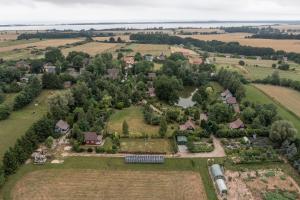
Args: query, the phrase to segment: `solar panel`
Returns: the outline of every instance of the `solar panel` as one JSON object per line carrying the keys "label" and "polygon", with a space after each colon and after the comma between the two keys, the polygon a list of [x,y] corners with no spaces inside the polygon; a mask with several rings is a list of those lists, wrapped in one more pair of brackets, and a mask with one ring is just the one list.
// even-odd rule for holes
{"label": "solar panel", "polygon": [[125,157],[125,162],[128,163],[146,163],[159,164],[164,163],[164,156],[160,155],[130,155]]}

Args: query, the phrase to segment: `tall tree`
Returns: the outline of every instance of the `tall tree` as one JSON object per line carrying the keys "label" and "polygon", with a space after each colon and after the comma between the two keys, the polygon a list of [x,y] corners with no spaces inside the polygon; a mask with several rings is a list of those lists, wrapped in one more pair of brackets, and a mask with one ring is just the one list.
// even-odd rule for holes
{"label": "tall tree", "polygon": [[129,136],[129,127],[126,121],[127,120],[124,120],[122,126],[122,131],[124,136]]}

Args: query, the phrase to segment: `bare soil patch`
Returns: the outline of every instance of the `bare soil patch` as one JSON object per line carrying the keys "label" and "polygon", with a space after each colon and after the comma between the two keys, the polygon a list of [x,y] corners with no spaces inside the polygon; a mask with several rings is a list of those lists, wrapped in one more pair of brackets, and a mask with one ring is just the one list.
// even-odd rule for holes
{"label": "bare soil patch", "polygon": [[53,199],[58,200],[78,200],[89,199],[105,200],[109,199],[118,200],[130,200],[134,199],[145,200],[155,200],[159,199],[168,200],[206,200],[207,198],[199,173],[191,172],[172,172],[126,171],[108,171],[86,170],[65,170],[48,170],[36,171],[28,174],[19,181],[15,186],[11,194],[13,200],[38,200],[42,199],[47,200]]}

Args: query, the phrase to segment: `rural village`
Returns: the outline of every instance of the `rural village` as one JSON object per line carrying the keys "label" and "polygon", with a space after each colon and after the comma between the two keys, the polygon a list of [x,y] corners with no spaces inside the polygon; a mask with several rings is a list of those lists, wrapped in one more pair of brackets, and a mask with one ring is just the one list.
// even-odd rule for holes
{"label": "rural village", "polygon": [[[287,40],[290,32],[300,34],[300,26],[290,27],[275,25],[271,26],[255,26],[209,28],[145,29],[66,31],[51,30],[47,31],[0,31],[0,159],[0,198],[18,200],[33,199],[110,199],[243,200],[300,200],[300,48],[281,45],[279,35]],[[258,38],[265,42],[257,42]]]}

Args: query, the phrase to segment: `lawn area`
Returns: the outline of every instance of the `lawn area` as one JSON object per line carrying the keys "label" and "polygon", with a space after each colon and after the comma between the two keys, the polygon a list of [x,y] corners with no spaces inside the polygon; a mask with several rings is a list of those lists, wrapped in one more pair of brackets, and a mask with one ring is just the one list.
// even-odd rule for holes
{"label": "lawn area", "polygon": [[137,153],[141,152],[150,153],[164,153],[169,154],[173,153],[172,145],[170,140],[168,139],[132,139],[122,138],[120,141],[120,151],[123,152]]}
{"label": "lawn area", "polygon": [[[50,95],[54,93],[54,91],[46,90],[41,93],[36,99],[36,100],[24,108],[20,110],[16,111],[13,111],[9,118],[5,120],[0,121],[0,158],[3,158],[2,157],[5,152],[9,147],[14,145],[17,139],[23,135],[32,124],[43,116],[47,111],[47,100],[49,96]],[[36,107],[35,104],[39,104]]]}
{"label": "lawn area", "polygon": [[278,103],[273,100],[268,96],[258,89],[252,85],[247,85],[245,86],[246,90],[246,99],[248,99],[248,100],[262,104],[274,104],[277,108],[277,110],[279,114],[282,118],[292,122],[298,131],[298,135],[300,138],[300,121],[298,117],[294,114],[288,110],[282,105]]}
{"label": "lawn area", "polygon": [[31,200],[40,199],[45,196],[49,199],[107,199],[126,200],[132,199],[149,200],[162,198],[168,200],[196,199],[203,200],[217,200],[212,181],[209,176],[207,164],[207,159],[166,159],[164,164],[125,164],[123,158],[108,158],[86,157],[68,157],[63,164],[47,164],[43,166],[39,166],[30,164],[23,166],[15,175],[11,176],[3,188],[2,193],[4,200],[13,199]]}
{"label": "lawn area", "polygon": [[140,137],[145,135],[152,136],[159,136],[158,132],[159,130],[159,126],[155,126],[149,125],[144,122],[143,112],[142,111],[142,107],[132,106],[133,107],[122,109],[124,110],[118,110],[111,116],[108,124],[107,129],[110,132],[116,132],[122,135],[122,125],[124,120],[126,120],[129,126],[129,133],[130,137]]}

